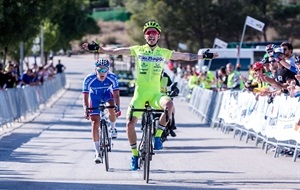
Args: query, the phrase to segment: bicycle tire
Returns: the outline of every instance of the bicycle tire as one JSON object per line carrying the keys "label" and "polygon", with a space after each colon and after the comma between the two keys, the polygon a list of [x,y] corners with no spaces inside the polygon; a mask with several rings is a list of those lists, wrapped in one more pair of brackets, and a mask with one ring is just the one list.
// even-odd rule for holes
{"label": "bicycle tire", "polygon": [[101,123],[103,136],[103,141],[102,141],[104,144],[103,149],[103,153],[104,159],[103,159],[105,163],[105,168],[107,172],[109,169],[109,164],[108,149],[109,144],[107,143],[109,143],[108,132],[106,121],[103,121],[102,119]]}
{"label": "bicycle tire", "polygon": [[103,141],[103,137],[102,128],[100,127],[102,127],[100,123],[99,130],[99,142],[100,152],[99,153],[101,157],[101,163],[103,163],[103,146],[104,142]]}
{"label": "bicycle tire", "polygon": [[152,123],[149,117],[147,119],[146,129],[145,142],[146,152],[144,166],[144,172],[146,183],[150,182],[149,181],[150,169],[150,162],[152,154],[151,149],[151,140],[152,136],[151,131]]}

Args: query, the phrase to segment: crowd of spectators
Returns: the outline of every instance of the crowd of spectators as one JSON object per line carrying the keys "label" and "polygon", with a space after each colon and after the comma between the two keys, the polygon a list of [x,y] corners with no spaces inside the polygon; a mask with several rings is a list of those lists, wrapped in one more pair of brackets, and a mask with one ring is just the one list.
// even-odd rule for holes
{"label": "crowd of spectators", "polygon": [[61,62],[61,60],[58,60],[58,62],[56,66],[53,65],[53,59],[50,59],[46,65],[40,66],[35,63],[30,66],[29,65],[25,71],[21,73],[19,65],[10,61],[9,60],[5,67],[1,62],[0,65],[0,90],[3,90],[11,88],[21,87],[27,85],[33,86],[36,85],[43,85],[44,81],[49,80],[54,77],[54,75],[58,73],[62,73],[66,68]]}
{"label": "crowd of spectators", "polygon": [[215,75],[212,71],[208,70],[207,66],[202,66],[202,68],[198,69],[189,65],[184,67],[179,64],[173,68],[174,73],[181,77],[186,79],[191,93],[195,86],[201,86],[202,88],[220,91],[229,90],[239,90],[252,92],[256,95],[257,99],[261,96],[269,96],[271,100],[273,96],[283,94],[292,97],[300,97],[300,56],[294,53],[292,44],[289,42],[283,42],[279,47],[272,44],[267,45],[265,49],[266,51],[265,56],[261,58],[261,60],[249,65],[249,69],[248,76],[244,76],[240,71],[238,66],[234,66],[232,63],[228,63],[215,71]]}
{"label": "crowd of spectators", "polygon": [[[300,98],[300,55],[295,53],[292,44],[288,42],[283,42],[279,47],[271,43],[265,47],[265,55],[258,61],[248,66],[249,70],[247,76],[244,76],[244,73],[240,72],[238,63],[235,67],[232,63],[228,63],[215,71],[215,74],[205,66],[197,69],[188,65],[184,67],[178,63],[177,67],[173,64],[169,64],[169,68],[173,70],[176,75],[187,80],[189,89],[190,89],[187,99],[188,101],[191,96],[193,89],[197,86],[207,89],[218,91],[233,90],[246,91],[254,94],[257,100],[262,96],[267,96],[269,104],[273,102],[276,95],[284,95],[293,98]],[[294,155],[295,148],[283,148],[280,153],[283,155]],[[295,129],[300,126],[300,119],[295,125]],[[277,150],[275,146],[273,150]],[[254,137],[251,138],[253,141]]]}

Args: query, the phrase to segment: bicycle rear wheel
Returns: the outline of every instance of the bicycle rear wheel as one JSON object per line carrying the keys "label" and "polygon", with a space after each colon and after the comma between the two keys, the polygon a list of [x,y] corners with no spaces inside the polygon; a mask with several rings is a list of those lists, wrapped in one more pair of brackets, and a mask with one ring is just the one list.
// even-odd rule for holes
{"label": "bicycle rear wheel", "polygon": [[152,154],[151,149],[151,141],[152,143],[151,138],[152,138],[151,129],[151,121],[148,121],[146,127],[145,141],[145,145],[146,151],[144,165],[144,181],[145,179],[147,184],[149,182],[150,168],[150,162]]}
{"label": "bicycle rear wheel", "polygon": [[102,152],[104,157],[105,167],[107,172],[109,169],[109,160],[108,151],[109,143],[108,130],[107,125],[105,121],[101,121],[102,131],[103,138],[102,141],[104,143],[102,147],[103,147],[103,152]]}

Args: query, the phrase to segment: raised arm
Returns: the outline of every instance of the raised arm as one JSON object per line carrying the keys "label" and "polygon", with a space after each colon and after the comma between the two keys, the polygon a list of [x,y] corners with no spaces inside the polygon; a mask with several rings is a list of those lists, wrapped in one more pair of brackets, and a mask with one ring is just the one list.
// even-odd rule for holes
{"label": "raised arm", "polygon": [[122,55],[129,55],[131,54],[130,49],[129,47],[117,48],[107,48],[99,46],[97,43],[93,42],[91,43],[83,43],[82,46],[83,49],[88,50],[93,52],[97,52],[105,54],[109,54]]}
{"label": "raised arm", "polygon": [[193,61],[201,59],[212,59],[218,57],[218,53],[211,53],[208,51],[207,51],[202,54],[198,55],[193,53],[185,53],[177,52],[173,52],[171,59],[174,60],[180,60],[189,61]]}
{"label": "raised arm", "polygon": [[283,59],[278,59],[278,62],[287,69],[290,70],[291,70],[291,65]]}

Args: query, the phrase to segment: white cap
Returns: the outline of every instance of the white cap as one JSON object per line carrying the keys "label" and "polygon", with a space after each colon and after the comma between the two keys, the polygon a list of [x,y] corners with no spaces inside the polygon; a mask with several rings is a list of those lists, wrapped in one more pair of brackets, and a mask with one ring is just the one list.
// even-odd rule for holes
{"label": "white cap", "polygon": [[275,48],[274,53],[280,53],[284,54],[284,49],[281,47],[277,47],[279,48]]}
{"label": "white cap", "polygon": [[208,71],[208,67],[206,66],[202,66],[201,71],[203,72],[207,72]]}

